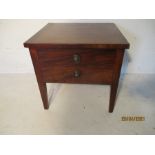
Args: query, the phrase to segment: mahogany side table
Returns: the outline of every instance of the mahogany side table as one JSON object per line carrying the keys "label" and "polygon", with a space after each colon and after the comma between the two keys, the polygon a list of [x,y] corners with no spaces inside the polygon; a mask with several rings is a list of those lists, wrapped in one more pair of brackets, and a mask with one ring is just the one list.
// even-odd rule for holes
{"label": "mahogany side table", "polygon": [[109,112],[113,112],[119,79],[124,53],[125,49],[129,49],[129,44],[125,38],[118,29],[113,23],[49,23],[37,33],[27,41],[24,43],[24,47],[29,48],[30,53],[34,67],[35,72],[39,87],[44,107],[45,110],[49,108],[47,93],[46,83],[64,83],[87,84],[107,84],[111,86],[110,95]]}

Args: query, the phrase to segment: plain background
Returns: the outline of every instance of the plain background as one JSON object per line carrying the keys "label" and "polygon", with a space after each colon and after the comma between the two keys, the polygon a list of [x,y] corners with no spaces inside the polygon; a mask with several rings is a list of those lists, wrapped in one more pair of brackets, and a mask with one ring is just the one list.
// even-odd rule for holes
{"label": "plain background", "polygon": [[155,73],[155,60],[154,62],[155,54],[155,20],[135,20],[137,19],[132,20],[128,19],[129,20],[66,20],[43,20],[45,19],[39,20],[11,20],[0,20],[0,73],[34,73],[33,67],[28,50],[23,47],[23,43],[49,22],[104,22],[111,22],[115,23],[123,34],[127,39],[130,44],[130,49],[126,51],[123,64],[122,71],[124,73]]}

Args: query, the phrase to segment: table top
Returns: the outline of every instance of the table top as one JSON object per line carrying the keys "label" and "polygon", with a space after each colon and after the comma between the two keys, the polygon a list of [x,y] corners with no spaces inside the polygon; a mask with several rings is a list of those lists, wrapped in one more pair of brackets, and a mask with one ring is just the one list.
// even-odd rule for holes
{"label": "table top", "polygon": [[35,48],[49,47],[58,48],[56,47],[65,48],[72,48],[76,47],[81,48],[119,48],[124,49],[129,48],[129,44],[125,37],[124,37],[115,24],[111,23],[49,23],[27,41],[24,44],[25,47],[37,47]]}

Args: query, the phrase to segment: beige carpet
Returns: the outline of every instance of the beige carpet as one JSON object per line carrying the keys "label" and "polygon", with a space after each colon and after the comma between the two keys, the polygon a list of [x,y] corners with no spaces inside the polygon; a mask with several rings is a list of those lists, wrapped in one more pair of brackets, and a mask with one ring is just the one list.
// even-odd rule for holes
{"label": "beige carpet", "polygon": [[[155,134],[155,75],[145,75],[141,74],[137,75],[135,74],[127,75],[120,80],[120,85],[116,104],[113,114],[108,113],[109,97],[109,93],[110,87],[102,85],[87,85],[59,84],[52,84],[48,85],[50,104],[50,110],[44,110],[42,104],[36,80],[34,74],[1,74],[0,77],[0,134]],[[122,121],[122,116],[140,116],[145,117],[145,121]],[[51,97],[54,89],[53,98]]]}

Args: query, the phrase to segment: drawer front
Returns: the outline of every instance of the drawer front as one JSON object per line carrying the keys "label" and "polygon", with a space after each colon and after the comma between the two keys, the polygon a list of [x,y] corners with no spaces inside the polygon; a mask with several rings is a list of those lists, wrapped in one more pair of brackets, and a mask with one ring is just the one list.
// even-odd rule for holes
{"label": "drawer front", "polygon": [[38,53],[39,58],[41,65],[43,68],[47,68],[53,66],[65,67],[76,66],[96,66],[109,69],[112,69],[113,67],[115,55],[115,51],[113,50],[95,50],[89,49],[85,50],[79,49],[81,50],[75,49],[50,49],[48,50],[39,50]]}
{"label": "drawer front", "polygon": [[91,50],[92,49],[83,50],[69,49],[71,50],[59,49],[52,49],[54,50],[48,49],[50,50],[39,50],[38,53],[39,61],[41,69],[43,74],[43,78],[45,82],[67,83],[88,83],[93,84],[91,83],[98,84],[109,84],[112,82],[112,78],[113,68],[115,56],[115,51]]}
{"label": "drawer front", "polygon": [[88,83],[101,84],[110,84],[112,81],[112,70],[104,70],[99,68],[93,67],[95,68],[89,67],[56,67],[54,66],[45,70],[43,70],[43,77],[46,83],[47,82],[64,83],[83,83],[90,84]]}

